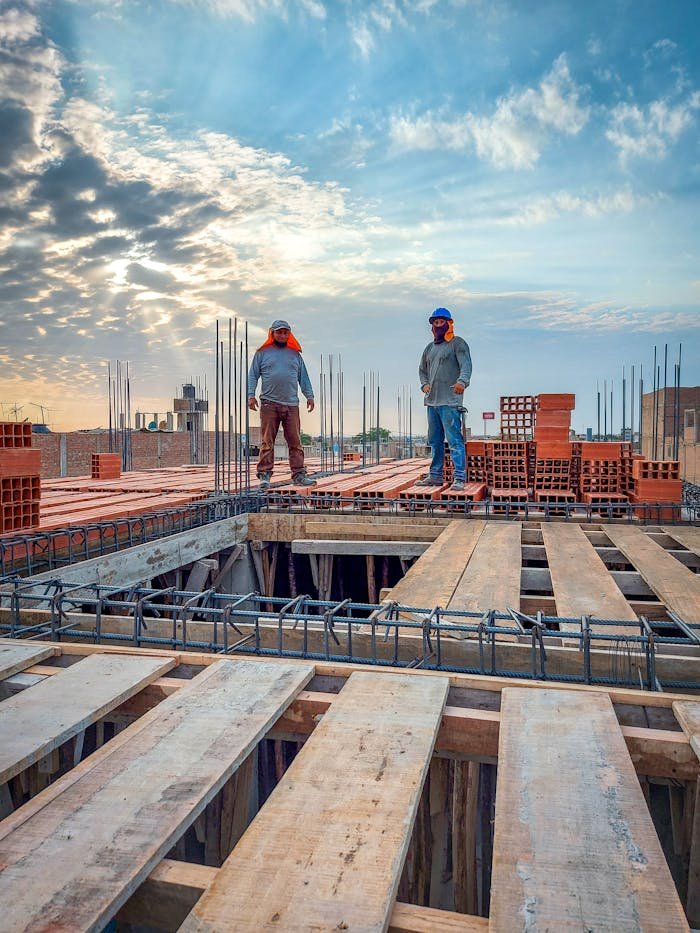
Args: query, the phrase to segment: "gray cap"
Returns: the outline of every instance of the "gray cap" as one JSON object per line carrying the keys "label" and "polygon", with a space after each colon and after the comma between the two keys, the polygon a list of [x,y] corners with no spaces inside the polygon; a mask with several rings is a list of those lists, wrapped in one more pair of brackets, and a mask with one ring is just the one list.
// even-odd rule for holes
{"label": "gray cap", "polygon": [[288,322],[282,319],[278,319],[273,321],[270,329],[273,331],[284,328],[291,330],[291,328]]}

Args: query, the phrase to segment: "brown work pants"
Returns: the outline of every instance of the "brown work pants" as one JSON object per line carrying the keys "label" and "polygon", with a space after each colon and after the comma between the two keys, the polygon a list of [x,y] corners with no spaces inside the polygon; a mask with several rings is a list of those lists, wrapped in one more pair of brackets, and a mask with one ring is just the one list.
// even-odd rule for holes
{"label": "brown work pants", "polygon": [[289,454],[289,465],[293,477],[304,471],[304,455],[300,435],[300,417],[298,405],[287,405],[261,400],[260,407],[261,432],[262,440],[259,459],[257,466],[257,475],[273,472],[274,464],[274,446],[276,437],[281,423]]}

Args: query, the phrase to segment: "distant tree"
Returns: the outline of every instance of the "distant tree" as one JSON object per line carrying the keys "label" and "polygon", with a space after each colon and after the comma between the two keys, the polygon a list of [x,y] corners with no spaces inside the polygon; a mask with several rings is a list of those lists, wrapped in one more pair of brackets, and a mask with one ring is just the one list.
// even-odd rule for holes
{"label": "distant tree", "polygon": [[301,432],[300,436],[302,445],[307,446],[311,445],[312,441],[312,436],[306,433]]}
{"label": "distant tree", "polygon": [[[377,438],[377,428],[373,427],[366,432],[366,438],[367,442],[376,442]],[[381,442],[387,442],[391,437],[391,432],[387,429],[379,427],[379,435]],[[354,435],[352,439],[354,443],[362,443],[362,433]]]}

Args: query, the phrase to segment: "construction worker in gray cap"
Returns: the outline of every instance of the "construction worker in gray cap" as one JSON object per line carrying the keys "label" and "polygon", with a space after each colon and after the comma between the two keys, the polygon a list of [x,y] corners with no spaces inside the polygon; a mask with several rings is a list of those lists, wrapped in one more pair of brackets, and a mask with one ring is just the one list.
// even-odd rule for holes
{"label": "construction worker in gray cap", "polygon": [[307,400],[307,412],[314,411],[314,397],[313,388],[301,352],[301,347],[292,333],[288,322],[278,318],[270,327],[267,339],[255,353],[249,370],[247,392],[249,409],[258,411],[258,403],[255,396],[258,380],[261,380],[260,405],[260,415],[262,440],[257,470],[261,492],[269,488],[274,466],[274,443],[281,423],[288,448],[292,483],[299,486],[313,486],[315,482],[306,475],[304,467],[304,452],[301,444],[298,387]]}
{"label": "construction worker in gray cap", "polygon": [[443,485],[444,457],[444,445],[446,439],[451,453],[454,469],[454,481],[451,487],[452,491],[464,491],[466,475],[466,460],[461,418],[464,411],[463,400],[465,389],[469,387],[472,373],[472,363],[468,345],[462,338],[454,334],[453,318],[449,310],[441,307],[434,310],[429,318],[433,339],[424,349],[419,366],[419,378],[428,417],[428,443],[431,447],[432,459],[428,476],[419,481],[417,485],[438,486]]}

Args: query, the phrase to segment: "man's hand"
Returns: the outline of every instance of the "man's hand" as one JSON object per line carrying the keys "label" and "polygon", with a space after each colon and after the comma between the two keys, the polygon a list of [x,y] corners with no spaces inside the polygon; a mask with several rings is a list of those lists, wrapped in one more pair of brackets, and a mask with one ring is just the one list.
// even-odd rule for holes
{"label": "man's hand", "polygon": [[424,384],[426,385],[422,386],[422,390],[426,396],[429,394],[431,390],[431,385],[429,384]]}
{"label": "man's hand", "polygon": [[460,395],[464,395],[465,387],[462,383],[458,382],[451,387],[455,394]]}
{"label": "man's hand", "polygon": [[254,411],[258,411],[258,403],[255,397],[251,396],[248,400],[248,406],[250,410]]}
{"label": "man's hand", "polygon": [[312,397],[311,399],[307,399],[307,412],[311,413],[314,409],[315,405],[314,399]]}

